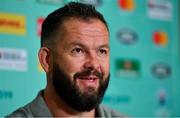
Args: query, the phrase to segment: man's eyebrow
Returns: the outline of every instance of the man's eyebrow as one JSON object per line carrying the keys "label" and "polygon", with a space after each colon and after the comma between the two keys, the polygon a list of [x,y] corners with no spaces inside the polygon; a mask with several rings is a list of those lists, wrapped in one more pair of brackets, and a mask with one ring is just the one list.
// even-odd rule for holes
{"label": "man's eyebrow", "polygon": [[73,42],[72,42],[68,45],[71,46],[76,46],[85,47],[83,44],[75,41]]}
{"label": "man's eyebrow", "polygon": [[[89,47],[85,47],[87,46],[79,42],[73,41],[75,42],[71,42],[68,47],[75,46],[79,46],[86,49]],[[103,44],[97,47],[98,49],[101,48],[105,48],[110,49],[109,44]]]}
{"label": "man's eyebrow", "polygon": [[106,48],[110,49],[110,46],[107,44],[103,44],[105,45],[102,45],[98,48]]}
{"label": "man's eyebrow", "polygon": [[69,43],[68,47],[64,47],[67,48],[65,49],[73,47],[74,46],[78,46],[84,48],[86,48],[86,46],[78,42],[74,41],[74,42]]}

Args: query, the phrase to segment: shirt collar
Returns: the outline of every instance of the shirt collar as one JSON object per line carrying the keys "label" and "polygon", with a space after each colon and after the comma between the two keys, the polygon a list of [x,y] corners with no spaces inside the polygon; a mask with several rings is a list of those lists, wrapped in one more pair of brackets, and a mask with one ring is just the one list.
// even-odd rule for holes
{"label": "shirt collar", "polygon": [[43,90],[39,92],[38,95],[35,99],[30,106],[31,110],[32,110],[33,116],[40,117],[52,117],[52,115],[48,108],[46,103],[45,102],[43,98],[43,92],[44,94]]}

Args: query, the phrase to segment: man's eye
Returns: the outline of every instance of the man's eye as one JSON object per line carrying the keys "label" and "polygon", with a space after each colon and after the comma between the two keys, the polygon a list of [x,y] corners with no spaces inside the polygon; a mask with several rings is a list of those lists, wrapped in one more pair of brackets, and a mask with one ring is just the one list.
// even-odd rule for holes
{"label": "man's eye", "polygon": [[80,48],[74,48],[71,52],[74,54],[82,54],[83,52],[84,51]]}
{"label": "man's eye", "polygon": [[100,54],[98,55],[107,55],[108,53],[108,51],[104,49],[99,49],[98,53]]}

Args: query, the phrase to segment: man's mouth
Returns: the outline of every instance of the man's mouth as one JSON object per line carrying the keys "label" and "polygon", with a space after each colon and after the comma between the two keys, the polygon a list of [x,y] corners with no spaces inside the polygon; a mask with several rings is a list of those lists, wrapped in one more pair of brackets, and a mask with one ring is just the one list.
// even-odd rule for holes
{"label": "man's mouth", "polygon": [[95,90],[98,86],[99,82],[99,78],[95,76],[82,76],[77,78],[76,77],[76,81],[79,87],[83,89],[90,88],[88,87],[95,88]]}
{"label": "man's mouth", "polygon": [[100,78],[96,77],[97,76],[81,76],[83,77],[78,77],[78,79],[87,80],[92,80],[92,81]]}

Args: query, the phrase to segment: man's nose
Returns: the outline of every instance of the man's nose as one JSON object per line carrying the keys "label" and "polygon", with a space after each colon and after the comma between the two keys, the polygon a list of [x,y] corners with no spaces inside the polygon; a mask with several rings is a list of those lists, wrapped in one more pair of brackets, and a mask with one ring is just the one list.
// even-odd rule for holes
{"label": "man's nose", "polygon": [[86,58],[86,60],[84,64],[84,68],[87,69],[95,70],[100,71],[100,64],[97,56],[92,54],[90,55]]}

